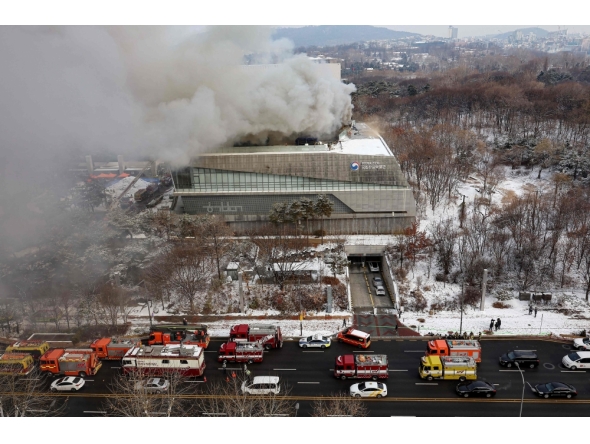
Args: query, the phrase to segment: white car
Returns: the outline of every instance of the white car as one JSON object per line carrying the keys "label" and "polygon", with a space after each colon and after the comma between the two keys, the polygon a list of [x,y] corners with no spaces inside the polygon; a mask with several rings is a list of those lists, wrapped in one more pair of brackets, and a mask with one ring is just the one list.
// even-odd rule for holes
{"label": "white car", "polygon": [[244,381],[241,386],[242,393],[258,395],[280,394],[280,388],[279,377],[275,376],[258,376],[253,378],[252,382]]}
{"label": "white car", "polygon": [[576,352],[573,352],[567,355],[562,358],[562,364],[567,368],[571,370],[584,369],[590,369],[590,351],[580,351]]}
{"label": "white car", "polygon": [[379,272],[379,266],[377,262],[369,262],[368,265],[370,272]]}
{"label": "white car", "polygon": [[76,377],[63,377],[56,380],[52,383],[50,387],[51,391],[78,391],[84,386],[85,382],[84,378]]}
{"label": "white car", "polygon": [[589,336],[584,338],[580,338],[574,339],[574,342],[573,347],[578,350],[585,350],[590,351],[590,340]]}
{"label": "white car", "polygon": [[142,391],[148,393],[164,393],[169,389],[170,385],[168,380],[161,378],[150,378],[143,381],[138,381],[135,385],[135,391]]}
{"label": "white car", "polygon": [[358,398],[381,398],[387,396],[387,386],[383,383],[370,381],[372,382],[365,382],[354,384],[350,387],[350,396]]}
{"label": "white car", "polygon": [[314,335],[300,339],[299,344],[301,348],[313,347],[318,348],[322,348],[322,349],[330,347],[331,343],[330,337],[324,336],[320,334],[314,334]]}
{"label": "white car", "polygon": [[385,290],[383,286],[376,286],[375,288],[375,292],[377,296],[385,296],[386,294]]}

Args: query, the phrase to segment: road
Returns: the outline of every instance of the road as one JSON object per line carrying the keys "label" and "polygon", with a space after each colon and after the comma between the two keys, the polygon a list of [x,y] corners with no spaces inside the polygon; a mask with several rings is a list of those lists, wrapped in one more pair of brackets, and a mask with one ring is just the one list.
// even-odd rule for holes
{"label": "road", "polygon": [[[310,415],[310,402],[320,396],[329,396],[343,391],[347,392],[351,384],[358,381],[335,379],[332,373],[335,357],[342,354],[373,352],[387,354],[389,359],[390,376],[387,382],[389,394],[385,399],[365,401],[371,416],[518,416],[523,385],[519,371],[498,366],[498,357],[505,352],[515,349],[536,350],[541,362],[539,368],[522,370],[527,383],[524,396],[523,416],[584,416],[590,414],[590,393],[589,374],[583,371],[570,372],[565,370],[560,363],[563,356],[571,351],[570,345],[562,343],[536,340],[488,339],[482,341],[483,357],[478,370],[478,377],[496,385],[498,392],[496,398],[488,399],[458,398],[453,391],[458,381],[426,381],[419,378],[417,369],[425,348],[424,340],[397,339],[374,341],[368,351],[361,351],[345,344],[334,343],[328,350],[301,350],[294,339],[286,341],[283,348],[265,353],[264,362],[248,366],[254,376],[267,375],[278,375],[288,390],[288,396],[300,405],[299,416]],[[56,395],[67,402],[69,416],[103,416],[102,400],[107,396],[111,396],[108,387],[109,381],[120,372],[118,362],[105,362],[97,376],[88,378],[85,388],[80,393]],[[544,400],[534,395],[528,386],[551,381],[562,381],[574,385],[578,391],[578,397],[571,400]],[[210,347],[206,352],[206,383],[201,377],[191,381],[196,397],[204,384],[222,379],[221,368],[215,357],[222,340],[212,340]],[[227,371],[234,369],[240,374],[238,365],[230,364]]]}

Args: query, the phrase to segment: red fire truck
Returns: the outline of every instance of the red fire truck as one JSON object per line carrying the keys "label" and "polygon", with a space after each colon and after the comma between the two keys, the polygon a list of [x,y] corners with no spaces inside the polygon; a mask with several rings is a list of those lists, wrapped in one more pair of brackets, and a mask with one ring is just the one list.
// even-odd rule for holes
{"label": "red fire truck", "polygon": [[379,355],[359,354],[357,355],[343,355],[336,357],[334,372],[334,376],[343,380],[348,379],[371,379],[375,380],[380,379],[385,379],[389,377],[388,360],[387,355]]}
{"label": "red fire truck", "polygon": [[264,352],[262,344],[258,342],[230,342],[221,345],[218,356],[218,362],[246,362],[250,364],[254,362],[262,362]]}
{"label": "red fire truck", "polygon": [[194,377],[202,376],[206,367],[204,357],[204,349],[196,345],[174,344],[167,345],[141,346],[134,347],[127,351],[122,360],[122,367],[123,373],[138,372],[151,375],[164,375],[167,373],[177,372],[185,376]]}
{"label": "red fire truck", "polygon": [[127,351],[134,346],[138,345],[140,341],[139,339],[134,340],[130,339],[124,340],[120,340],[113,338],[101,338],[92,342],[90,346],[93,351],[97,354],[98,358],[108,360],[121,360]]}
{"label": "red fire truck", "polygon": [[280,327],[278,326],[267,324],[238,324],[230,328],[230,341],[239,342],[260,342],[267,351],[273,348],[282,348],[283,344],[283,339]]}
{"label": "red fire truck", "polygon": [[427,344],[426,356],[461,356],[470,357],[474,359],[476,363],[481,363],[481,344],[476,340],[431,340]]}
{"label": "red fire truck", "polygon": [[102,363],[98,358],[97,354],[91,349],[52,349],[40,357],[40,370],[43,372],[49,372],[57,375],[76,376],[84,377],[88,375],[95,375],[101,367]]}
{"label": "red fire truck", "polygon": [[152,327],[148,341],[148,345],[157,345],[178,344],[182,343],[186,345],[196,345],[205,349],[208,347],[210,341],[210,337],[207,333],[207,325],[157,325]]}

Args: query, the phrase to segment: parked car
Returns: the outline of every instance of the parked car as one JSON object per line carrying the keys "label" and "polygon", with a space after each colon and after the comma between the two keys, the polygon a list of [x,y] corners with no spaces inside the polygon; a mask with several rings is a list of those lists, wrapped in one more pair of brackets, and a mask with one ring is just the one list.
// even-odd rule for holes
{"label": "parked car", "polygon": [[381,398],[387,396],[387,387],[384,383],[371,381],[369,382],[365,382],[354,384],[350,387],[350,395],[353,397],[362,398]]}
{"label": "parked car", "polygon": [[244,381],[241,386],[241,392],[248,394],[260,395],[279,394],[280,392],[280,384],[279,377],[275,376],[258,376],[253,378],[252,382]]}
{"label": "parked car", "polygon": [[573,347],[578,350],[590,350],[590,340],[589,336],[584,338],[580,338],[574,339]]}
{"label": "parked car", "polygon": [[378,296],[385,296],[386,294],[385,290],[383,286],[377,286],[375,289],[375,294]]}
{"label": "parked car", "polygon": [[538,366],[540,362],[536,353],[532,351],[520,350],[515,350],[507,353],[501,356],[499,360],[500,365],[507,367],[511,367],[517,363],[521,368],[524,367],[534,368]]}
{"label": "parked car", "polygon": [[582,369],[590,369],[590,351],[579,351],[577,352],[573,352],[563,357],[562,362],[563,365],[571,370]]}
{"label": "parked car", "polygon": [[355,326],[352,326],[343,331],[338,332],[337,336],[338,342],[342,342],[350,344],[356,346],[360,348],[369,348],[371,341],[370,334],[357,330]]}
{"label": "parked car", "polygon": [[381,277],[380,277],[377,276],[372,278],[372,283],[375,288],[379,286],[382,286],[383,288],[384,284],[383,281]]}
{"label": "parked car", "polygon": [[554,397],[562,397],[571,398],[577,396],[577,392],[575,388],[568,384],[560,382],[548,382],[550,383],[539,384],[534,387],[532,391],[541,397],[545,398]]}
{"label": "parked car", "polygon": [[379,266],[377,262],[369,262],[368,265],[370,272],[379,272]]}
{"label": "parked car", "polygon": [[492,397],[496,395],[496,390],[493,384],[480,380],[474,381],[467,381],[459,383],[456,388],[456,392],[458,395],[466,398],[472,396],[477,396]]}
{"label": "parked car", "polygon": [[313,347],[320,348],[324,349],[330,347],[331,343],[331,339],[320,334],[316,334],[305,338],[301,338],[298,345],[302,348]]}
{"label": "parked car", "polygon": [[149,378],[149,379],[137,382],[134,387],[136,391],[141,391],[149,393],[164,393],[169,389],[170,385],[169,381],[165,379],[161,378]]}
{"label": "parked car", "polygon": [[70,377],[63,377],[56,380],[52,383],[50,387],[51,391],[79,391],[84,385],[86,381],[82,378],[78,377],[74,377],[68,376]]}

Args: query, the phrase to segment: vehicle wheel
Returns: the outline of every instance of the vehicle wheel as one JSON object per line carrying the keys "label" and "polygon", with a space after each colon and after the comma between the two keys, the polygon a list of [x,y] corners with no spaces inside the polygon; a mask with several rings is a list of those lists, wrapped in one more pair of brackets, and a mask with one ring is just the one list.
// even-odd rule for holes
{"label": "vehicle wheel", "polygon": [[346,380],[346,376],[344,375],[342,375],[341,378],[341,380]]}
{"label": "vehicle wheel", "polygon": [[569,399],[573,397],[572,396],[571,394],[567,394],[566,397],[567,398]]}
{"label": "vehicle wheel", "polygon": [[489,398],[493,395],[491,393],[487,393],[486,396],[488,398]]}
{"label": "vehicle wheel", "polygon": [[321,345],[321,348],[324,349],[327,347],[325,345]]}
{"label": "vehicle wheel", "polygon": [[359,398],[362,396],[360,394],[356,394],[355,397],[355,398]]}
{"label": "vehicle wheel", "polygon": [[361,349],[363,348],[362,345],[359,345],[358,348]]}
{"label": "vehicle wheel", "polygon": [[79,376],[83,378],[87,376],[86,372],[79,372]]}
{"label": "vehicle wheel", "polygon": [[338,342],[341,343],[343,342],[342,339],[338,338]]}
{"label": "vehicle wheel", "polygon": [[463,396],[463,397],[468,398],[469,396],[469,394],[468,393],[464,393]]}
{"label": "vehicle wheel", "polygon": [[508,368],[512,367],[512,363],[507,363],[506,366]]}
{"label": "vehicle wheel", "polygon": [[546,399],[549,398],[549,394],[545,394],[542,396]]}
{"label": "vehicle wheel", "polygon": [[530,364],[529,366],[531,369],[536,367],[536,365],[534,364]]}
{"label": "vehicle wheel", "polygon": [[382,396],[383,395],[379,394],[375,397],[380,398],[382,398]]}
{"label": "vehicle wheel", "polygon": [[462,382],[463,382],[467,379],[465,377],[461,377],[458,379]]}
{"label": "vehicle wheel", "polygon": [[303,346],[302,344],[302,348],[305,348],[303,349],[307,348],[307,346],[305,343]]}
{"label": "vehicle wheel", "polygon": [[433,378],[430,374],[427,378],[428,381],[432,381],[433,379]]}
{"label": "vehicle wheel", "polygon": [[378,377],[376,376],[372,376],[372,380],[375,381],[379,380],[378,379]]}
{"label": "vehicle wheel", "polygon": [[574,371],[578,368],[575,366],[573,366],[569,368],[573,371]]}

